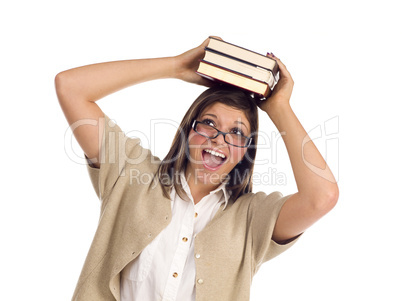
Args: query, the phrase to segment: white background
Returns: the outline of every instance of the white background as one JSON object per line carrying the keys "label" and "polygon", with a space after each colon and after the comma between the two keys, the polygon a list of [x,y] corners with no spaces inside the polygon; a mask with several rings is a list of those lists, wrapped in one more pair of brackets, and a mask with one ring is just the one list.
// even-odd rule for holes
{"label": "white background", "polygon": [[[78,144],[73,140],[55,94],[53,80],[58,72],[82,65],[104,61],[176,55],[198,45],[209,35],[217,35],[228,41],[262,53],[270,51],[283,60],[296,82],[291,102],[293,108],[306,130],[322,130],[322,137],[315,140],[339,180],[340,198],[335,209],[306,232],[300,241],[290,250],[262,266],[253,281],[251,300],[388,300],[402,300],[402,292],[398,287],[402,281],[401,210],[400,108],[401,50],[402,23],[397,1],[204,1],[194,4],[190,1],[26,1],[3,2],[0,6],[1,47],[0,51],[1,103],[1,201],[0,220],[1,242],[0,255],[2,300],[70,300],[97,225],[99,204],[88,177]],[[179,122],[192,101],[204,88],[171,79],[150,82],[121,91],[97,102],[103,110],[127,132],[136,130],[159,157],[163,157],[169,147],[174,130],[173,125],[151,131],[151,122],[163,118]],[[260,149],[259,158],[269,159],[270,163],[256,165],[256,173],[265,174],[274,167],[277,175],[286,176],[286,185],[278,185],[273,178],[255,187],[255,191],[294,193],[296,187],[283,143],[280,139],[274,148],[278,154],[272,162],[272,149]],[[267,116],[260,114],[260,129],[269,135],[276,130]]]}

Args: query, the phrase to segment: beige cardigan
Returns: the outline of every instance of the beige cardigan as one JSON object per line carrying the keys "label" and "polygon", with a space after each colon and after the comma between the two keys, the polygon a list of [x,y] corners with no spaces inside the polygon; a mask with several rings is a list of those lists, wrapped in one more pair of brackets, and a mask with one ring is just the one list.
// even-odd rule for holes
{"label": "beige cardigan", "polygon": [[[167,226],[171,219],[171,201],[163,196],[161,184],[148,185],[156,171],[160,160],[152,155],[149,150],[142,148],[138,139],[128,138],[115,123],[105,115],[105,127],[101,151],[101,165],[99,169],[87,165],[90,177],[97,195],[101,201],[101,212],[98,226],[73,296],[73,300],[87,301],[120,300],[120,273],[127,264],[138,256],[145,247]],[[271,240],[272,234],[280,209],[288,197],[284,197],[278,192],[267,194],[261,192],[243,195],[234,202],[230,200],[226,208],[219,210],[213,219],[195,239],[195,253],[200,254],[196,259],[196,301],[217,300],[224,301],[249,300],[251,282],[254,275],[262,263],[276,256],[294,244],[296,240],[284,245],[280,245]]]}

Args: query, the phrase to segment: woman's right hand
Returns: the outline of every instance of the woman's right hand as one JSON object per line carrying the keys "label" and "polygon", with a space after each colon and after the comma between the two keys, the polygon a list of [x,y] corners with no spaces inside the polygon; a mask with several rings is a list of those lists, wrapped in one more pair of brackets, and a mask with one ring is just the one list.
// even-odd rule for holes
{"label": "woman's right hand", "polygon": [[[208,45],[209,39],[208,37],[202,44],[197,47],[190,50],[179,55],[174,57],[176,66],[176,77],[187,82],[202,85],[209,87],[213,86],[215,83],[212,81],[204,78],[196,73],[199,65],[199,61],[204,57],[205,53],[205,47]],[[214,37],[220,39],[222,38],[216,37]]]}
{"label": "woman's right hand", "polygon": [[[55,79],[56,90],[59,102],[70,126],[74,128],[73,133],[86,155],[96,168],[100,166],[100,142],[104,127],[100,121],[104,114],[100,108],[95,102],[103,97],[127,87],[151,80],[175,77],[191,83],[212,87],[215,83],[202,77],[196,73],[199,64],[199,60],[203,58],[209,37],[201,45],[178,56],[148,59],[138,59],[108,62],[88,65],[60,72]],[[86,120],[96,120],[96,127],[92,124],[81,124]]]}

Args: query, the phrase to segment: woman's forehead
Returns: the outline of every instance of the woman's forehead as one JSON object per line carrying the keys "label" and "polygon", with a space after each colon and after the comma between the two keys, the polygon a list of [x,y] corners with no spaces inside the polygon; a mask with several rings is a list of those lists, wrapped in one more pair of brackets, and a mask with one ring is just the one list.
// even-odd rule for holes
{"label": "woman's forehead", "polygon": [[243,122],[249,129],[249,122],[245,113],[245,112],[239,109],[226,105],[222,103],[217,102],[212,104],[203,110],[200,115],[202,117],[206,116],[210,116],[217,119],[219,121],[223,123],[229,123],[229,124],[240,121]]}
{"label": "woman's forehead", "polygon": [[228,117],[226,118],[233,117],[237,117],[246,118],[246,114],[241,110],[224,104],[222,103],[217,102],[210,105],[203,110],[200,115],[211,113],[219,117],[223,118]]}

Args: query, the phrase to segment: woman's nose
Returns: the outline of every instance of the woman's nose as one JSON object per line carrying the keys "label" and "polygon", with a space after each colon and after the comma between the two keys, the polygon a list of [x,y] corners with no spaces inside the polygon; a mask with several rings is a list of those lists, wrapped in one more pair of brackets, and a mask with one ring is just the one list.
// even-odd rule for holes
{"label": "woman's nose", "polygon": [[216,143],[216,144],[221,145],[225,144],[226,143],[224,137],[225,136],[221,133],[219,133],[218,136],[212,139],[210,139]]}

